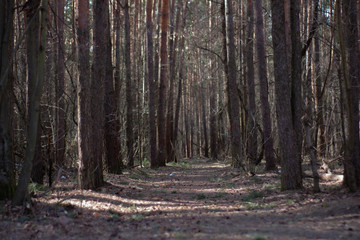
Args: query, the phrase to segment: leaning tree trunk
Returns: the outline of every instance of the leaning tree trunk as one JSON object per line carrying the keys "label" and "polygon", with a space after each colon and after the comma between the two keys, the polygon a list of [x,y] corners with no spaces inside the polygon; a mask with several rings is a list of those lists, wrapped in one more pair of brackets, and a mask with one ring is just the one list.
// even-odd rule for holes
{"label": "leaning tree trunk", "polygon": [[273,38],[274,60],[275,89],[276,93],[275,99],[276,103],[278,132],[280,148],[281,150],[281,189],[284,190],[298,189],[302,187],[302,177],[300,161],[301,155],[297,143],[295,130],[293,124],[291,104],[291,91],[290,80],[288,74],[288,65],[286,49],[285,25],[284,18],[285,20],[284,2],[275,0],[271,0],[272,20],[272,34]]}
{"label": "leaning tree trunk", "polygon": [[34,83],[32,84],[34,87],[32,94],[30,98],[29,107],[29,127],[27,133],[27,145],[25,157],[22,169],[19,178],[18,184],[13,200],[12,205],[21,205],[24,201],[28,200],[28,187],[30,180],[30,176],[32,169],[32,161],[34,157],[37,140],[40,106],[40,100],[41,94],[45,73],[46,42],[47,24],[47,0],[42,0],[40,10],[39,12],[40,16],[40,43],[38,51],[37,78],[33,79]]}
{"label": "leaning tree trunk", "polygon": [[[15,189],[15,179],[12,149],[12,140],[10,130],[10,119],[11,108],[9,92],[12,92],[11,85],[8,81],[9,76],[8,75],[7,70],[9,66],[9,61],[12,31],[13,31],[13,14],[14,0],[0,1],[0,80],[1,78],[0,87],[0,162],[0,200],[12,197]],[[8,84],[2,82],[3,78]]]}

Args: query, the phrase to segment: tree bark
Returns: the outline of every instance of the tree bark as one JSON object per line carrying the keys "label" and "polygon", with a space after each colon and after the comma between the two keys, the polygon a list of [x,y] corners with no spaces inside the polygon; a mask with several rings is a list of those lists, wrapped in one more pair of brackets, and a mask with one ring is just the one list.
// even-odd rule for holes
{"label": "tree bark", "polygon": [[166,121],[165,117],[166,101],[165,103],[166,97],[166,93],[168,81],[168,59],[167,42],[169,18],[169,0],[162,0],[161,13],[161,21],[160,26],[161,24],[160,53],[160,82],[159,93],[158,116],[158,157],[160,166],[165,166],[167,156],[166,147],[166,130],[165,126]]}
{"label": "tree bark", "polygon": [[131,62],[130,55],[131,51],[130,36],[130,19],[129,10],[130,6],[129,5],[128,0],[125,0],[124,10],[125,20],[125,52],[124,50],[125,57],[126,79],[126,135],[127,155],[128,167],[134,167],[134,136],[133,129],[134,125],[133,120],[133,92],[134,92],[132,84],[131,73]]}
{"label": "tree bark", "polygon": [[[14,193],[16,184],[15,179],[14,165],[12,149],[11,124],[10,121],[11,110],[10,97],[11,88],[12,84],[6,84],[0,88],[2,97],[0,99],[0,200],[12,197]],[[0,1],[0,79],[9,78],[9,76],[6,70],[9,66],[9,61],[11,42],[11,38],[13,30],[13,19],[14,15],[13,10],[14,4],[13,0]]]}
{"label": "tree bark", "polygon": [[147,62],[148,72],[147,77],[149,88],[148,96],[149,100],[149,123],[150,145],[150,164],[151,168],[155,168],[159,167],[159,163],[157,157],[157,147],[156,142],[157,144],[156,129],[156,121],[155,110],[156,106],[155,87],[154,77],[153,46],[153,38],[152,33],[153,35],[152,11],[152,0],[147,0],[146,5],[146,16],[147,38]]}
{"label": "tree bark", "polygon": [[225,66],[227,78],[228,111],[230,122],[230,128],[229,128],[231,140],[232,166],[235,168],[243,167],[242,159],[243,155],[242,150],[242,141],[240,131],[239,100],[236,81],[237,77],[237,72],[235,54],[236,51],[234,41],[234,28],[233,19],[232,0],[224,0],[223,5],[224,3],[225,28],[226,60],[226,66]]}
{"label": "tree bark", "polygon": [[302,179],[301,166],[299,166],[300,158],[301,157],[297,143],[295,131],[293,124],[291,102],[291,91],[290,80],[288,74],[288,63],[286,51],[285,22],[284,2],[281,1],[271,0],[272,20],[272,31],[274,55],[274,68],[275,82],[277,119],[279,142],[281,153],[281,190],[288,190],[302,188]]}
{"label": "tree bark", "polygon": [[[358,86],[360,81],[359,64],[359,60],[360,56],[358,43],[357,41],[358,37],[356,0],[343,0],[342,18],[345,22],[344,26],[341,21],[340,8],[340,3],[337,1],[337,18],[340,47],[342,70],[344,77],[346,108],[346,113],[347,119],[346,123],[345,148],[344,173],[344,184],[352,191],[356,191],[360,186],[360,157],[359,122],[359,91]],[[343,35],[342,30],[345,34]]]}
{"label": "tree bark", "polygon": [[257,138],[256,108],[255,97],[255,90],[254,67],[253,51],[254,47],[254,9],[252,0],[248,0],[247,11],[247,17],[248,21],[247,26],[246,61],[247,65],[247,91],[248,103],[247,110],[248,108],[247,117],[247,158],[249,159],[249,163],[250,171],[254,171],[255,166],[257,157],[257,149],[258,145]]}
{"label": "tree bark", "polygon": [[[302,67],[301,46],[300,25],[299,21],[300,7],[300,1],[296,0],[290,0],[290,16],[291,38],[291,98],[292,114],[294,130],[296,135],[297,144],[299,148],[300,154],[302,150],[303,131],[301,119],[303,116],[303,109],[302,86],[302,78],[301,76],[302,72],[301,65]],[[301,161],[297,164],[301,165]]]}
{"label": "tree bark", "polygon": [[79,183],[79,189],[94,189],[102,185],[102,181],[96,175],[98,168],[98,161],[93,154],[92,148],[93,146],[93,137],[92,133],[89,129],[93,130],[92,115],[92,108],[90,72],[89,39],[89,0],[78,0],[78,52],[79,74],[77,91],[78,121],[78,143],[79,165],[78,173]]}
{"label": "tree bark", "polygon": [[65,87],[64,74],[64,68],[65,60],[64,56],[65,52],[64,31],[64,0],[59,0],[56,2],[57,6],[57,29],[58,39],[57,48],[58,46],[57,52],[56,77],[57,75],[56,84],[56,88],[55,99],[57,107],[56,110],[56,136],[55,143],[56,159],[56,163],[60,166],[64,166],[65,143],[65,139],[66,133],[65,129],[66,127],[65,110],[64,91]]}
{"label": "tree bark", "polygon": [[[107,167],[109,173],[120,174],[124,166],[123,165],[121,157],[121,147],[118,135],[120,130],[120,125],[118,119],[116,118],[117,110],[117,104],[115,96],[115,90],[113,80],[113,71],[112,66],[110,26],[109,17],[109,5],[108,1],[101,0],[97,0],[94,5],[95,21],[95,42],[94,80],[98,81],[100,86],[99,85],[98,92],[102,84],[103,84],[105,94],[104,103],[104,111],[105,117],[104,130],[105,140],[104,151]],[[101,106],[102,102],[97,103]],[[100,95],[99,92],[96,94]],[[94,114],[99,114],[99,112]]]}
{"label": "tree bark", "polygon": [[45,75],[45,66],[46,48],[47,18],[47,0],[42,0],[40,10],[39,12],[40,16],[40,34],[39,39],[40,43],[38,49],[37,78],[31,80],[35,82],[30,84],[35,87],[34,88],[30,98],[29,109],[29,126],[27,134],[27,142],[26,153],[22,169],[19,178],[18,185],[16,189],[12,204],[15,205],[21,205],[24,201],[28,200],[28,187],[30,180],[30,176],[32,169],[32,161],[35,154],[35,150],[37,142],[37,137],[39,124],[40,102],[42,87]]}
{"label": "tree bark", "polygon": [[266,164],[266,170],[268,171],[276,169],[275,159],[274,155],[273,144],[272,130],[270,114],[270,107],[268,97],[268,87],[267,70],[265,52],[264,28],[263,23],[262,0],[255,0],[256,20],[256,43],[258,62],[258,68],[260,87],[260,96],[262,116],[263,133],[264,141],[264,149]]}

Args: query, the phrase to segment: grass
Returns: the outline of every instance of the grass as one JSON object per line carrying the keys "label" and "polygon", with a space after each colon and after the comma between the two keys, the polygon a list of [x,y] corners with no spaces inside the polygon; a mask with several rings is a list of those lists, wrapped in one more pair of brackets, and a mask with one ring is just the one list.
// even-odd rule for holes
{"label": "grass", "polygon": [[218,194],[217,192],[213,198],[221,198],[227,195],[227,193],[223,192],[218,192]]}
{"label": "grass", "polygon": [[277,205],[274,203],[264,204],[260,203],[256,203],[248,202],[249,203],[245,203],[244,205],[247,210],[254,210],[267,209],[271,209],[276,207]]}
{"label": "grass", "polygon": [[213,183],[216,182],[221,182],[224,180],[222,178],[218,177],[216,178],[210,178],[209,181]]}
{"label": "grass", "polygon": [[164,194],[168,193],[164,190],[158,189],[156,190],[155,191],[154,189],[153,194]]}
{"label": "grass", "polygon": [[145,218],[144,217],[144,216],[140,214],[134,214],[130,216],[132,217],[131,218],[134,220],[139,221]]}
{"label": "grass", "polygon": [[252,202],[254,199],[259,198],[263,198],[265,196],[263,192],[258,191],[254,190],[252,190],[248,195],[243,198],[243,201],[248,202]]}
{"label": "grass", "polygon": [[206,199],[206,195],[202,194],[198,194],[196,197],[197,200],[201,200]]}
{"label": "grass", "polygon": [[35,192],[44,191],[46,190],[46,186],[45,186],[41,184],[34,183],[30,183],[29,186],[29,192]]}
{"label": "grass", "polygon": [[292,205],[296,203],[292,200],[287,200],[286,203],[288,205]]}

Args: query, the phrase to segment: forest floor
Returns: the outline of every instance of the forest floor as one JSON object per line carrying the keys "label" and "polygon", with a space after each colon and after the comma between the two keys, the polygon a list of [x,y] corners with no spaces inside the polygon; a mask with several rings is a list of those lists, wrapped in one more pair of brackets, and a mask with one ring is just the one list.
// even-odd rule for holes
{"label": "forest floor", "polygon": [[60,179],[52,191],[37,191],[31,209],[24,207],[12,208],[8,202],[0,202],[0,239],[135,239],[256,239],[360,239],[360,193],[349,193],[341,187],[341,183],[335,181],[321,182],[322,193],[313,194],[311,188],[311,179],[304,179],[305,190],[280,192],[280,177],[278,173],[266,173],[260,170],[256,176],[247,176],[232,169],[229,165],[219,162],[210,162],[205,159],[184,160],[179,163],[155,170],[144,168],[128,171],[121,175],[106,174],[106,185],[97,191],[76,190],[75,172],[63,171]]}

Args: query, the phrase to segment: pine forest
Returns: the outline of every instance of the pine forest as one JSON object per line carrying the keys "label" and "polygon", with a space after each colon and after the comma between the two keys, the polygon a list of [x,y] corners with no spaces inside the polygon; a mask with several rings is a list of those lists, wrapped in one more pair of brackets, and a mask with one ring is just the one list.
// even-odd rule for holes
{"label": "pine forest", "polygon": [[0,0],[0,239],[6,239],[306,239],[360,239],[360,0]]}

